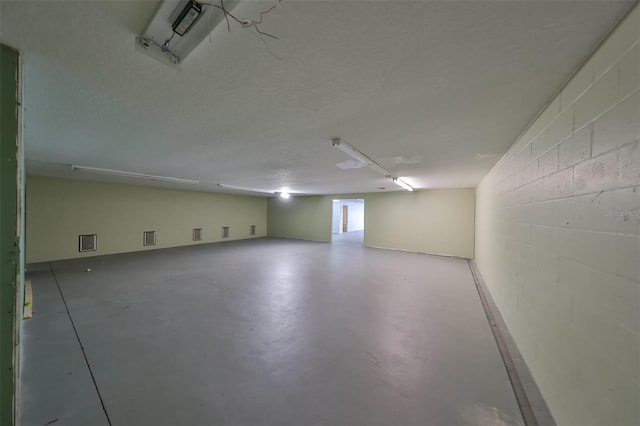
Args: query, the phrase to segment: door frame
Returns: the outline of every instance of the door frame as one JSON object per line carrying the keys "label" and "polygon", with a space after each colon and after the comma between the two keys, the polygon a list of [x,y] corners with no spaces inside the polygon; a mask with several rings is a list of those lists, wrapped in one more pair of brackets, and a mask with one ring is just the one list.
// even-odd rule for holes
{"label": "door frame", "polygon": [[0,424],[17,424],[19,415],[20,339],[22,320],[24,288],[24,163],[22,139],[21,92],[21,60],[19,51],[0,43],[0,118],[2,122],[0,129],[1,192],[0,209],[0,299],[1,307],[0,348]]}
{"label": "door frame", "polygon": [[346,205],[342,205],[341,214],[342,230],[343,234],[344,232],[348,232],[348,206]]}

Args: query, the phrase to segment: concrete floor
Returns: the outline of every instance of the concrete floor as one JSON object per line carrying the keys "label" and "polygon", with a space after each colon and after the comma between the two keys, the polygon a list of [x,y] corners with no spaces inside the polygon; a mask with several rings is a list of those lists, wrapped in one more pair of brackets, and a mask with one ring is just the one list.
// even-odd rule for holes
{"label": "concrete floor", "polygon": [[[523,423],[499,353],[486,319],[466,260],[368,248],[360,246],[273,239],[260,239],[30,265],[28,275],[34,287],[34,317],[24,322],[21,420],[24,425],[64,424],[173,425],[251,424],[270,425],[493,425]],[[61,294],[69,307],[72,325]],[[86,362],[73,325],[86,355]]]}
{"label": "concrete floor", "polygon": [[362,245],[364,241],[364,230],[357,231],[353,231],[340,233],[336,233],[332,234],[332,241],[333,243]]}

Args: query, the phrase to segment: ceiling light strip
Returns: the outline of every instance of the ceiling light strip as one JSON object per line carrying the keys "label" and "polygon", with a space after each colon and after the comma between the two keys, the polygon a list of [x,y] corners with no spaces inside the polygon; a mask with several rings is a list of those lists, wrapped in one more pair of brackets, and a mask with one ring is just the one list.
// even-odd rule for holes
{"label": "ceiling light strip", "polygon": [[226,189],[233,190],[250,192],[266,194],[274,194],[274,191],[268,191],[252,188],[240,186],[224,184],[217,184],[218,187],[222,189]]}
{"label": "ceiling light strip", "polygon": [[395,177],[397,178],[392,178],[393,182],[398,185],[407,190],[408,191],[414,191],[414,188],[400,178],[399,178]]}
{"label": "ceiling light strip", "polygon": [[390,173],[370,158],[352,146],[345,142],[340,138],[332,138],[332,145],[350,156],[359,162],[363,164],[388,178],[392,178],[393,182],[408,191],[414,191],[413,187],[400,178],[392,177]]}
{"label": "ceiling light strip", "polygon": [[334,146],[347,154],[361,163],[365,164],[366,166],[379,173],[386,177],[390,177],[390,173],[370,158],[352,146],[345,142],[340,138],[333,138],[332,141],[333,146]]}
{"label": "ceiling light strip", "polygon": [[157,181],[187,184],[195,185],[199,184],[199,181],[195,180],[177,178],[153,175],[133,172],[118,170],[75,165],[71,165],[71,170],[77,171],[93,173],[110,175]]}

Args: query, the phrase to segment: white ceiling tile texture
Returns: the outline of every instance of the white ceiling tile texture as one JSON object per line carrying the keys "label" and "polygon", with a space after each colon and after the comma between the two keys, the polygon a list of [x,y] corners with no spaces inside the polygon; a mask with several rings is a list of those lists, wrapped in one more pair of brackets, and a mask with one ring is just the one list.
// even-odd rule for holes
{"label": "white ceiling tile texture", "polygon": [[[399,176],[404,176],[418,188],[474,187],[623,14],[633,2],[555,1],[285,1],[265,17],[261,29],[279,37],[274,41],[233,24],[229,34],[223,21],[183,63],[181,73],[134,50],[135,35],[143,32],[159,3],[144,1],[44,1],[0,2],[0,40],[24,53],[24,131],[28,173],[101,180],[100,175],[80,176],[68,166],[75,164],[199,180],[198,189],[218,191],[218,183],[275,191],[287,186],[293,193],[320,194],[377,191],[378,187],[401,190],[369,168],[339,168],[350,157],[331,146],[331,137],[340,137]],[[264,1],[242,1],[232,12],[240,18],[254,18],[273,3]],[[129,181],[104,176],[104,180]]]}

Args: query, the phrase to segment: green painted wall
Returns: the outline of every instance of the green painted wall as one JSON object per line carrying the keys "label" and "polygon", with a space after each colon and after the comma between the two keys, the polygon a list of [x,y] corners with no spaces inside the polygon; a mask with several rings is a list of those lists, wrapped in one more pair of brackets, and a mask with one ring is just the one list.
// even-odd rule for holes
{"label": "green painted wall", "polygon": [[18,96],[18,53],[6,46],[0,44],[0,219],[0,313],[0,424],[9,425],[15,422],[14,412],[15,378],[18,362],[16,347],[18,342],[16,301],[18,297],[19,281],[20,247],[18,218],[20,194],[18,174],[20,169],[18,162],[19,143]]}
{"label": "green painted wall", "polygon": [[449,255],[465,258],[474,258],[475,189],[441,189],[409,192],[400,192],[369,194],[342,194],[338,195],[293,197],[288,200],[273,198],[268,201],[268,236],[324,241],[331,241],[331,232],[332,199],[365,198],[365,246],[399,249],[432,254]]}
{"label": "green painted wall", "polygon": [[276,197],[268,200],[268,235],[271,236],[318,241],[331,241],[332,196],[303,196],[301,197],[292,197],[286,200]]}
{"label": "green painted wall", "polygon": [[474,253],[475,195],[474,189],[454,189],[450,190],[432,190],[375,194],[365,198],[365,245],[389,248],[395,248],[432,254],[449,255],[465,258],[473,258]]}
{"label": "green painted wall", "polygon": [[[151,187],[29,176],[26,189],[26,255],[28,263],[197,244],[261,237],[266,236],[267,224],[267,199],[262,197],[175,190]],[[97,234],[97,252],[78,253],[78,238],[79,234]],[[149,247],[143,246],[143,231],[156,230],[157,245]],[[192,228],[203,228],[203,240],[199,242],[192,241]],[[221,226],[230,226],[230,237],[226,239],[221,238]],[[249,225],[256,225],[256,236],[249,236]]]}

